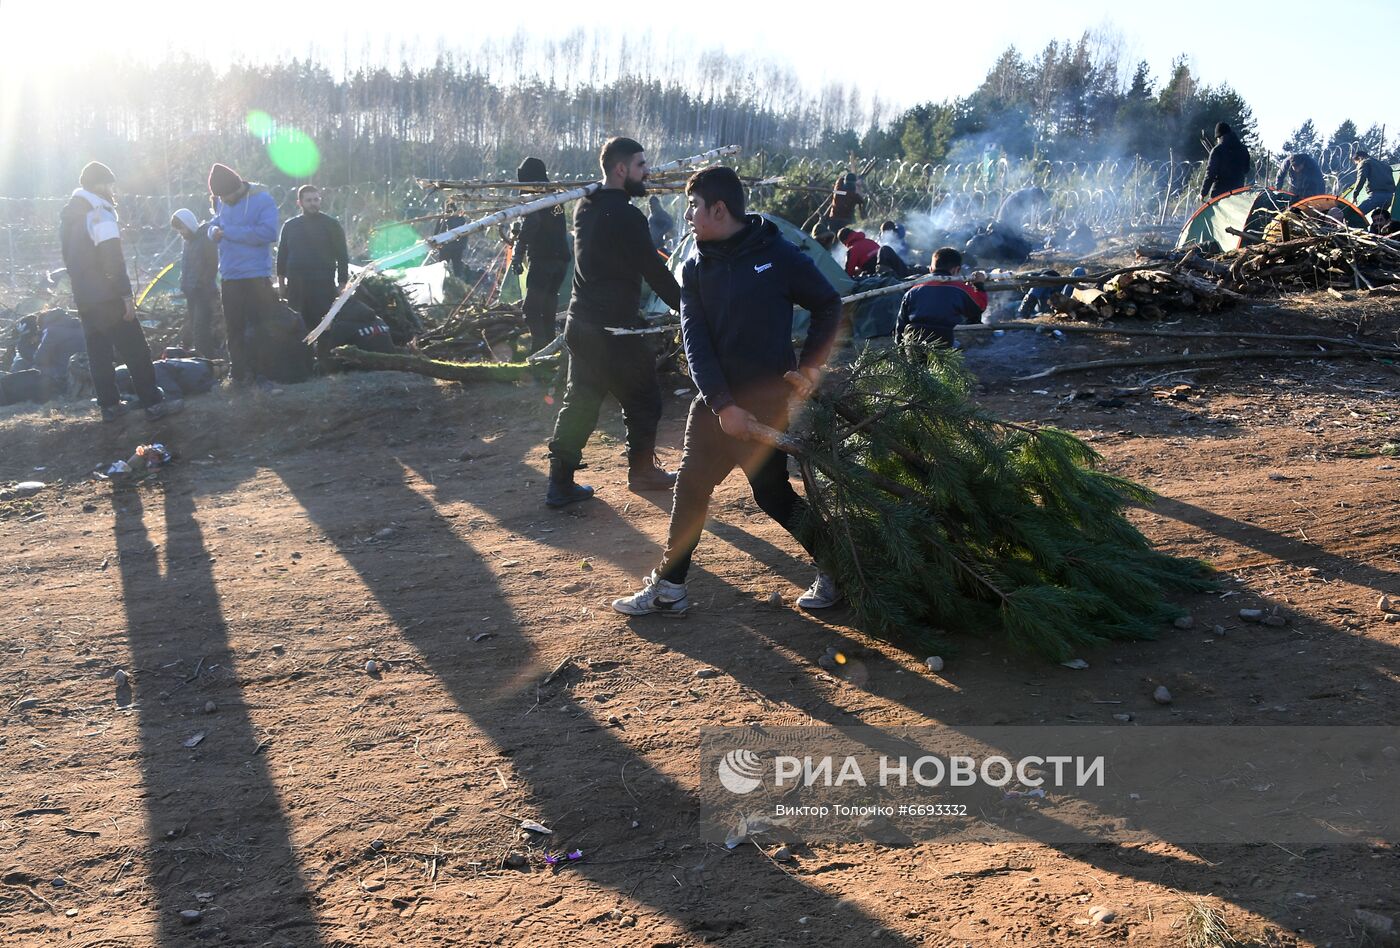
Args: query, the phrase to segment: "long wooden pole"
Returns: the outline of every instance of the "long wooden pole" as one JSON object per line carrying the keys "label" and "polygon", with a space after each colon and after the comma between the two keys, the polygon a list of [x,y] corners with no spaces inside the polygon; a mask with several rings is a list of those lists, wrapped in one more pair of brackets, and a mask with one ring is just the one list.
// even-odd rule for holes
{"label": "long wooden pole", "polygon": [[[306,344],[313,344],[329,327],[340,310],[369,273],[392,268],[416,255],[423,246],[437,247],[456,239],[512,220],[542,210],[582,198],[602,188],[603,182],[599,181],[580,187],[521,203],[443,232],[420,240],[411,246],[370,263],[353,278],[337,298],[323,319],[305,338]],[[662,174],[704,162],[735,154],[741,149],[736,145],[729,145],[651,168],[650,174]]]}
{"label": "long wooden pole", "polygon": [[1302,361],[1317,359],[1376,359],[1377,355],[1371,351],[1352,348],[1343,348],[1328,351],[1269,349],[1237,350],[1204,353],[1096,360],[1079,363],[1056,365],[1039,372],[1024,376],[1015,377],[1013,381],[1030,381],[1071,372],[1087,371],[1102,368],[1110,368],[1201,363],[1250,359],[1295,359]]}
{"label": "long wooden pole", "polygon": [[[1163,269],[1159,264],[1148,264],[1081,276],[1024,276],[1001,280],[983,281],[983,288],[988,293],[1024,290],[1034,287],[1098,284],[1120,274],[1132,272]],[[968,282],[967,277],[959,275],[938,275],[926,274],[898,283],[842,297],[843,304],[907,290],[918,283],[939,282]]]}

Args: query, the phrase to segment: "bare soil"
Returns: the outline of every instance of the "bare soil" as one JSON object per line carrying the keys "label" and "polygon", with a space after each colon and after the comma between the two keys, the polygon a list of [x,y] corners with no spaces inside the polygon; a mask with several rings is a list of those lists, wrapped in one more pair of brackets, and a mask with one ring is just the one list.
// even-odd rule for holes
{"label": "bare soil", "polygon": [[[1152,486],[1162,500],[1132,516],[1162,548],[1211,560],[1224,574],[1225,592],[1184,599],[1195,627],[1086,655],[1087,671],[1010,657],[969,635],[936,676],[922,660],[863,637],[844,610],[816,618],[791,605],[812,574],[798,548],[758,510],[737,474],[720,489],[690,583],[697,607],[685,620],[625,620],[607,607],[655,564],[666,525],[665,497],[628,494],[613,408],[588,453],[598,500],[559,512],[541,506],[552,405],[536,384],[459,387],[384,373],[318,380],[268,397],[211,393],[166,422],[101,426],[83,406],[7,409],[0,419],[0,481],[47,480],[38,496],[0,504],[0,942],[7,946],[841,945],[1225,945],[1231,941],[1270,946],[1364,944],[1357,908],[1400,919],[1400,862],[1393,847],[1289,851],[1277,846],[1190,846],[1167,839],[1145,846],[800,844],[787,864],[755,848],[706,846],[696,834],[697,730],[711,725],[1240,724],[1394,724],[1400,717],[1400,625],[1383,621],[1378,595],[1400,596],[1400,461],[1380,452],[1400,431],[1396,367],[1366,361],[1238,362],[1176,372],[1128,369],[1019,383],[1011,377],[1078,358],[1207,348],[1205,342],[1009,334],[970,352],[988,408],[1012,420],[1054,423],[1091,441],[1112,469]],[[1314,296],[1174,327],[1346,334],[1360,323],[1373,341],[1392,341],[1400,324],[1393,302],[1342,303]],[[178,462],[133,489],[117,490],[85,474],[150,439],[171,444]],[[834,643],[861,657],[859,674],[832,675],[814,663]],[[1281,608],[1284,628],[1240,623],[1240,607]],[[664,449],[676,458],[685,401],[668,404]],[[520,839],[522,818],[551,827],[552,836]],[[1090,924],[1093,905],[1112,908],[1111,923]],[[1150,698],[1160,683],[1176,697],[1169,707]],[[584,853],[551,868],[546,854]]]}

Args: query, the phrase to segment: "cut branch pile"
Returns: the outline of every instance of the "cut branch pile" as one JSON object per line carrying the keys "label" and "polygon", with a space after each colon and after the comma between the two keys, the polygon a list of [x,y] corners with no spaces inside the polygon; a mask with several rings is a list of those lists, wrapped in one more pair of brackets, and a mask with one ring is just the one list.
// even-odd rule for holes
{"label": "cut branch pile", "polygon": [[1052,428],[1033,428],[996,419],[977,408],[970,398],[973,382],[959,355],[940,348],[898,347],[864,353],[847,374],[831,377],[791,436],[769,431],[764,438],[792,453],[801,467],[811,512],[799,531],[813,545],[819,562],[839,580],[864,631],[917,653],[934,651],[954,631],[995,640],[1013,650],[1064,660],[1108,640],[1150,637],[1179,612],[1164,599],[1167,592],[1210,588],[1205,564],[1157,552],[1123,514],[1124,506],[1153,500],[1148,489],[1099,469],[1100,456],[1072,435]]}
{"label": "cut branch pile", "polygon": [[1371,289],[1400,282],[1400,242],[1348,228],[1327,234],[1252,245],[1221,258],[1221,262],[1228,262],[1228,281],[1243,292],[1257,293],[1287,289]]}
{"label": "cut branch pile", "polygon": [[1238,293],[1261,294],[1290,290],[1345,289],[1365,290],[1400,283],[1400,237],[1384,237],[1344,225],[1311,208],[1295,208],[1275,217],[1262,234],[1244,233],[1230,228],[1230,233],[1248,238],[1245,246],[1212,259],[1202,257],[1195,247],[1176,252],[1177,266],[1197,272]]}

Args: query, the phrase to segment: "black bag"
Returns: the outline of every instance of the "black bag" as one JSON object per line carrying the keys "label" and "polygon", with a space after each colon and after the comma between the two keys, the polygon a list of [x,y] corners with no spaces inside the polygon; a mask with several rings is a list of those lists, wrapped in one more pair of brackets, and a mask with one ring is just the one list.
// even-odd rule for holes
{"label": "black bag", "polygon": [[306,331],[300,315],[279,301],[264,310],[248,327],[248,343],[260,376],[276,383],[291,384],[303,382],[311,377],[314,367],[314,356],[311,348],[303,342]]}
{"label": "black bag", "polygon": [[25,401],[40,403],[46,400],[46,387],[44,375],[38,369],[28,369],[13,373],[0,373],[0,405],[10,405]]}

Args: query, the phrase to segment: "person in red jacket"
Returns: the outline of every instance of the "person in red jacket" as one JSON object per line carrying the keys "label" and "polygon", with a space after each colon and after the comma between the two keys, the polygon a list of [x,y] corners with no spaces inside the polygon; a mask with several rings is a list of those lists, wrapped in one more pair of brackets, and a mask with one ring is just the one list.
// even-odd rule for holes
{"label": "person in red jacket", "polygon": [[880,248],[879,244],[866,236],[863,232],[854,230],[849,227],[843,227],[837,234],[838,239],[847,249],[845,271],[852,278],[873,273]]}

